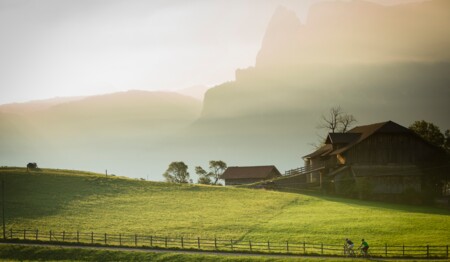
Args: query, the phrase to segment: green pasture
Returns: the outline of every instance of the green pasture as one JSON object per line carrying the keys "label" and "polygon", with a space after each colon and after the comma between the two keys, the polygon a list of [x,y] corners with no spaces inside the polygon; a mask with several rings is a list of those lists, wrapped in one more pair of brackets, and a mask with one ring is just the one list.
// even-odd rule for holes
{"label": "green pasture", "polygon": [[181,185],[143,181],[84,172],[48,169],[28,173],[24,168],[0,168],[0,176],[5,180],[5,212],[7,229],[38,229],[42,231],[76,231],[114,234],[123,233],[153,235],[176,237],[192,237],[261,241],[284,242],[341,244],[347,236],[357,242],[364,237],[371,245],[397,244],[416,245],[450,245],[450,211],[428,207],[402,205],[363,201],[332,197],[215,186]]}

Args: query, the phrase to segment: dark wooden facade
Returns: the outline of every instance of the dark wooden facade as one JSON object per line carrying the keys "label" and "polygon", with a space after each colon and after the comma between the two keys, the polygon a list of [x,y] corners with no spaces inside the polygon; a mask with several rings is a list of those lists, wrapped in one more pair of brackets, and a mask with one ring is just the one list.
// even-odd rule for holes
{"label": "dark wooden facade", "polygon": [[326,167],[321,172],[313,175],[319,176],[321,181],[329,186],[331,182],[334,193],[343,194],[349,194],[357,192],[361,195],[365,191],[374,194],[401,194],[407,192],[421,192],[426,173],[422,172],[423,168],[432,164],[444,154],[442,150],[432,145],[410,130],[391,121],[369,125],[356,127],[346,133],[330,133],[327,138],[326,144],[314,152],[304,157],[306,165],[322,166]]}

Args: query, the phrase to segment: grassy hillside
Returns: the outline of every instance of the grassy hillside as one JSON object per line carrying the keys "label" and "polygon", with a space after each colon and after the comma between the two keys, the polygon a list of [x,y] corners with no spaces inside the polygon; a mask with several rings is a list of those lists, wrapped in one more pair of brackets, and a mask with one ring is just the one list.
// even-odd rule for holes
{"label": "grassy hillside", "polygon": [[422,245],[427,244],[441,245],[450,243],[450,212],[431,208],[399,205],[287,193],[222,187],[179,185],[134,180],[85,172],[44,169],[40,171],[28,173],[22,168],[0,168],[0,173],[6,183],[6,210],[7,228],[64,231],[88,231],[114,233],[130,233],[192,237],[215,237],[222,239],[247,239],[263,241],[320,242],[331,244],[340,244],[346,236],[356,240],[364,237],[373,245],[395,244]]}

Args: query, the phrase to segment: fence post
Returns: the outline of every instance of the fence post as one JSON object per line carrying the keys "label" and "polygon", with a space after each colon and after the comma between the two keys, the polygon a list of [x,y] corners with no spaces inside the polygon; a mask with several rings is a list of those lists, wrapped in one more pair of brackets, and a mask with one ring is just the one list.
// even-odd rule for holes
{"label": "fence post", "polygon": [[13,237],[13,231],[11,227],[10,232],[10,239],[14,238]]}
{"label": "fence post", "polygon": [[323,243],[321,243],[321,253],[323,256]]}
{"label": "fence post", "polygon": [[26,229],[24,229],[23,234],[24,240],[26,240]]}
{"label": "fence post", "polygon": [[77,243],[79,243],[79,231],[77,231]]}
{"label": "fence post", "polygon": [[39,234],[38,231],[40,230],[36,230],[36,241],[38,241],[38,238]]}
{"label": "fence post", "polygon": [[150,246],[153,247],[153,238],[154,237],[150,236]]}
{"label": "fence post", "polygon": [[250,253],[251,251],[252,253],[252,247],[251,240],[249,240]]}
{"label": "fence post", "polygon": [[403,247],[402,251],[404,251],[402,253],[404,257],[405,255],[405,245],[403,243]]}
{"label": "fence post", "polygon": [[387,258],[387,251],[388,253],[387,247],[387,243],[385,243],[385,255]]}
{"label": "fence post", "polygon": [[[231,245],[232,252],[233,250],[234,252],[233,242],[232,238],[230,241]],[[447,253],[448,253],[448,252],[447,251]]]}
{"label": "fence post", "polygon": [[303,250],[304,252],[302,253],[306,254],[306,244],[304,240],[303,245]]}
{"label": "fence post", "polygon": [[215,238],[214,241],[215,250],[217,250],[217,238]]}
{"label": "fence post", "polygon": [[107,233],[105,233],[105,237],[104,240],[106,246],[107,244]]}
{"label": "fence post", "polygon": [[121,233],[119,233],[119,246],[122,246],[122,240]]}
{"label": "fence post", "polygon": [[137,234],[135,234],[135,246],[137,246]]}
{"label": "fence post", "polygon": [[198,239],[198,249],[200,249],[200,237],[198,237],[197,241]]}
{"label": "fence post", "polygon": [[94,234],[95,233],[91,232],[91,244],[95,243],[94,242]]}
{"label": "fence post", "polygon": [[267,243],[268,247],[268,251],[270,252],[270,243],[269,239]]}
{"label": "fence post", "polygon": [[165,237],[165,248],[167,248],[167,245],[168,241],[167,237]]}
{"label": "fence post", "polygon": [[427,258],[429,258],[429,245],[427,245]]}
{"label": "fence post", "polygon": [[181,237],[181,248],[183,249],[184,248],[184,244],[183,237]]}
{"label": "fence post", "polygon": [[51,243],[52,239],[52,232],[50,229],[49,234],[49,240]]}
{"label": "fence post", "polygon": [[64,243],[65,239],[65,231],[63,231],[62,234],[62,240]]}
{"label": "fence post", "polygon": [[289,254],[289,243],[290,242],[286,241],[286,250]]}
{"label": "fence post", "polygon": [[446,256],[448,259],[449,255],[449,248],[447,244],[446,249]]}

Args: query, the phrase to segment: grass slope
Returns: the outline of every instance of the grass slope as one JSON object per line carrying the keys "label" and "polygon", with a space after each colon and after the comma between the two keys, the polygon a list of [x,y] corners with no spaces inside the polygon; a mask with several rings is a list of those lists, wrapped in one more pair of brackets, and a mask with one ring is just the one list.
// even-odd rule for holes
{"label": "grass slope", "polygon": [[134,233],[150,235],[194,237],[228,239],[250,239],[256,241],[322,242],[329,244],[341,244],[346,236],[358,241],[363,236],[373,245],[395,244],[420,245],[446,245],[450,243],[450,212],[432,208],[410,206],[278,192],[223,187],[179,185],[156,182],[140,181],[85,172],[44,169],[40,171],[28,173],[22,168],[0,168],[0,173],[6,184],[6,218],[7,228],[64,231],[73,231],[119,233]]}

